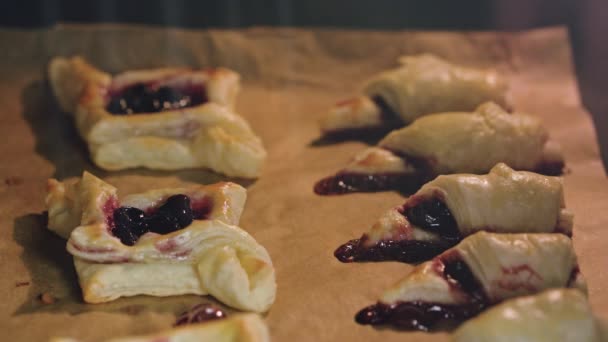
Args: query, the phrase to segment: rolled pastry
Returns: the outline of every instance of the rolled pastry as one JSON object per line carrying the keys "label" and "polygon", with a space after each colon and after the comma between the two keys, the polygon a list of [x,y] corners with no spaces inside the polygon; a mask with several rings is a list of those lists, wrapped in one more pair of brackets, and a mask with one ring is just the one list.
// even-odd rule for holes
{"label": "rolled pastry", "polygon": [[394,260],[405,262],[419,262],[430,258],[459,242],[465,237],[482,230],[500,233],[562,233],[568,236],[572,235],[573,215],[566,209],[561,178],[542,175],[525,171],[515,171],[502,163],[497,165],[486,175],[461,174],[443,175],[426,184],[403,204],[384,213],[368,232],[359,239],[352,240],[338,248],[335,254],[342,262]]}
{"label": "rolled pastry", "polygon": [[523,297],[509,300],[491,308],[465,323],[456,330],[452,337],[453,342],[505,342],[509,341],[530,342],[551,342],[555,341],[570,342],[602,342],[602,337],[599,325],[584,294],[574,289],[551,289],[536,295]]}
{"label": "rolled pastry", "polygon": [[527,170],[552,175],[561,174],[564,162],[560,147],[549,139],[548,133],[537,118],[519,113],[510,114],[495,103],[485,103],[472,112],[434,114],[420,118],[410,125],[389,134],[375,147],[368,148],[357,155],[349,165],[334,175],[321,180],[315,186],[315,193],[327,195],[363,191],[401,190],[408,192],[415,191],[423,184],[441,174],[464,173],[484,174],[488,172],[495,164],[502,162],[517,170]]}
{"label": "rolled pastry", "polygon": [[[261,317],[257,314],[247,313],[249,314],[238,314],[228,318],[201,323],[182,326],[170,329],[154,334],[142,336],[134,336],[110,339],[105,342],[157,342],[161,341],[166,342],[266,342],[270,341],[268,329]],[[53,338],[49,342],[83,342],[81,340],[70,338]]]}
{"label": "rolled pastry", "polygon": [[[102,181],[86,173],[80,182],[64,184],[53,181],[47,201],[49,208],[49,220],[56,231],[63,235],[70,233],[66,249],[72,254],[85,301],[89,303],[103,303],[120,297],[139,295],[165,296],[185,294],[211,295],[226,304],[238,309],[259,312],[265,312],[274,301],[276,291],[275,272],[268,252],[246,232],[237,226],[245,199],[245,190],[236,184],[226,183],[200,187],[153,190],[142,194],[130,195],[119,201],[114,194],[106,192],[111,186],[93,186],[89,184],[105,185]],[[78,227],[70,226],[78,215],[83,219]],[[177,214],[187,210],[189,219]],[[186,207],[177,207],[181,201],[187,201]]]}
{"label": "rolled pastry", "polygon": [[430,54],[423,54],[414,56],[404,56],[399,59],[400,67],[380,73],[368,81],[363,90],[364,95],[340,102],[333,106],[321,122],[321,131],[327,135],[356,135],[376,130],[399,127],[410,123],[421,116],[437,112],[471,111],[484,102],[493,101],[506,107],[506,98],[507,83],[495,71],[470,68],[456,65]]}
{"label": "rolled pastry", "polygon": [[461,321],[476,315],[488,307],[508,299],[537,293],[549,288],[577,288],[586,292],[586,285],[579,271],[578,264],[570,238],[562,234],[497,234],[482,231],[465,238],[462,242],[431,260],[416,266],[411,273],[383,294],[378,303],[361,310],[356,317],[357,322],[364,324],[388,324],[408,329],[427,330],[447,321]]}
{"label": "rolled pastry", "polygon": [[99,166],[108,170],[116,170],[139,167],[166,170],[204,167],[229,176],[252,178],[258,177],[266,154],[261,142],[243,118],[233,112],[234,101],[239,88],[239,75],[228,69],[220,68],[195,71],[183,68],[171,68],[131,71],[112,76],[94,68],[79,57],[52,59],[48,69],[50,83],[62,109],[73,114],[78,132],[87,143],[92,160]]}

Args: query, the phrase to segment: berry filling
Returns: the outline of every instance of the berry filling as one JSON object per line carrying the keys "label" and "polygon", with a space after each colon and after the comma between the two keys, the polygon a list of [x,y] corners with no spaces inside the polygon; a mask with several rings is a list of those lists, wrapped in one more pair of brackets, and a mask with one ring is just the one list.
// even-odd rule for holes
{"label": "berry filling", "polygon": [[378,325],[387,324],[402,329],[427,331],[435,328],[442,323],[461,322],[476,315],[487,307],[488,303],[481,286],[467,265],[460,259],[446,256],[441,264],[443,268],[442,273],[451,286],[458,288],[471,296],[471,300],[468,304],[452,305],[422,301],[400,302],[392,304],[378,303],[365,308],[358,312],[354,319],[360,324]]}
{"label": "berry filling", "polygon": [[202,104],[208,101],[205,89],[203,85],[190,84],[186,87],[155,86],[151,84],[137,83],[133,85],[111,94],[106,110],[112,114],[117,115],[126,115],[144,113],[154,113],[169,110],[185,108]]}
{"label": "berry filling", "polygon": [[437,234],[444,239],[456,242],[461,240],[462,238],[456,222],[449,209],[443,202],[437,199],[432,199],[420,203],[410,208],[404,208],[405,215],[410,223],[421,229]]}
{"label": "berry filling", "polygon": [[413,240],[382,240],[371,246],[366,246],[366,242],[369,238],[366,234],[360,239],[354,239],[344,244],[334,251],[334,256],[342,262],[383,261],[389,260],[410,263],[415,263],[430,259],[435,256],[458,243],[462,238],[451,212],[443,202],[435,199],[429,201],[425,201],[413,207],[401,210],[412,224],[420,228],[437,234],[442,238],[442,242]]}
{"label": "berry filling", "polygon": [[191,224],[193,220],[205,219],[211,208],[211,204],[209,200],[198,201],[193,204],[188,196],[181,194],[168,197],[165,203],[158,208],[152,211],[146,212],[140,209],[132,207],[122,207],[118,208],[113,211],[113,225],[111,229],[112,234],[120,239],[123,244],[130,246],[134,245],[141,236],[148,232],[152,232],[160,234],[167,234],[184,228]]}
{"label": "berry filling", "polygon": [[211,304],[198,304],[186,312],[182,313],[177,319],[174,325],[177,326],[196,323],[204,322],[214,320],[223,319],[227,317],[227,314],[223,310],[216,306]]}
{"label": "berry filling", "polygon": [[367,248],[364,243],[366,236],[362,237],[364,238],[351,240],[334,251],[334,256],[339,260],[346,263],[353,262],[371,261],[375,262],[380,261],[398,261],[406,263],[415,263],[430,259],[450,247],[450,245],[443,244],[435,242],[408,240],[395,241],[391,240],[382,240],[375,245]]}
{"label": "berry filling", "polygon": [[342,172],[336,175],[325,178],[316,183],[314,189],[315,193],[321,195],[338,195],[356,192],[373,192],[393,190],[397,190],[405,192],[414,192],[422,183],[419,177],[409,174],[390,173],[378,174],[365,174]]}

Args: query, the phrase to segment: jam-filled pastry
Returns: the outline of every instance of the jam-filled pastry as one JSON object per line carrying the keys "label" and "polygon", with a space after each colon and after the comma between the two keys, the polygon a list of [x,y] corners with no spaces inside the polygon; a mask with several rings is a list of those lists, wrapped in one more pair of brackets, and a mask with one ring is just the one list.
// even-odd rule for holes
{"label": "jam-filled pastry", "polygon": [[[61,182],[55,179],[48,179],[46,203],[48,211],[48,229],[67,240],[74,229],[83,224],[90,224],[108,219],[112,223],[120,222],[127,217],[121,212],[112,212],[115,208],[119,207],[117,189],[113,186],[85,171],[80,179],[74,179]],[[236,183],[226,182],[222,182],[210,185],[199,185],[182,188],[156,189],[140,194],[128,195],[119,202],[124,207],[133,207],[142,209],[160,206],[160,202],[173,195],[181,194],[187,196],[195,216],[211,220],[219,220],[231,225],[238,225],[247,197],[246,189]],[[127,209],[126,214],[131,214]]]}
{"label": "jam-filled pastry", "polygon": [[364,95],[340,102],[333,106],[321,122],[321,130],[325,135],[353,136],[403,126],[426,114],[451,111],[471,111],[483,102],[492,101],[506,106],[505,96],[507,88],[506,81],[493,71],[470,68],[455,65],[432,55],[425,54],[414,56],[404,56],[399,59],[401,67],[383,72],[368,81],[363,90]]}
{"label": "jam-filled pastry", "polygon": [[[234,315],[227,318],[200,323],[181,326],[150,335],[106,339],[106,342],[211,342],[266,342],[270,341],[269,332],[265,323],[258,314],[248,313]],[[53,338],[50,342],[85,342],[80,340],[69,338]]]}
{"label": "jam-filled pastry", "polygon": [[497,165],[486,175],[461,174],[443,175],[426,184],[403,204],[384,213],[371,229],[359,239],[349,241],[336,250],[335,255],[342,262],[395,260],[405,262],[418,262],[429,259],[457,243],[467,236],[483,230],[499,233],[561,233],[572,236],[573,215],[565,208],[565,204],[561,178],[542,175],[525,171],[515,171],[502,163]]}
{"label": "jam-filled pastry", "polygon": [[356,155],[352,162],[336,174],[321,180],[315,185],[314,192],[324,195],[392,190],[399,190],[409,192],[417,190],[421,185],[441,174],[462,173],[470,173],[481,174],[486,173],[499,162],[504,162],[514,169],[532,171],[552,175],[560,175],[565,164],[560,146],[550,139],[546,130],[537,118],[519,113],[510,114],[495,103],[483,103],[474,112],[442,113],[422,117],[408,126],[390,133],[374,147],[369,148]]}
{"label": "jam-filled pastry", "polygon": [[474,316],[488,307],[511,298],[537,293],[546,289],[567,287],[578,288],[586,292],[586,285],[580,273],[571,240],[563,234],[540,233],[536,234],[498,234],[481,231],[466,238],[459,244],[436,257],[415,267],[411,273],[382,295],[378,303],[361,310],[356,316],[356,321],[361,324],[370,324],[374,325],[387,324],[406,329],[428,330],[448,321],[461,321]]}
{"label": "jam-filled pastry", "polygon": [[[211,295],[222,302],[237,309],[261,312],[266,311],[274,301],[276,289],[274,268],[267,251],[246,232],[237,226],[245,200],[245,190],[236,184],[226,183],[188,188],[163,189],[127,196],[119,201],[114,188],[86,173],[79,182],[61,183],[51,180],[47,205],[49,209],[49,224],[61,235],[70,234],[66,249],[72,254],[85,301],[89,303],[102,303],[126,296],[142,295],[167,296],[184,294]],[[79,226],[72,227],[78,216],[81,220]]]}
{"label": "jam-filled pastry", "polygon": [[452,336],[453,342],[509,342],[513,341],[526,342],[551,342],[555,341],[570,342],[602,342],[601,329],[584,294],[574,289],[552,289],[533,296],[527,296],[506,301],[484,312],[461,325]]}
{"label": "jam-filled pastry", "polygon": [[202,167],[234,177],[254,178],[258,176],[267,154],[261,142],[244,119],[232,111],[239,84],[239,75],[233,71],[223,68],[196,70],[181,68],[167,68],[147,70],[129,71],[113,76],[94,68],[79,57],[52,59],[48,69],[50,83],[62,109],[73,114],[78,132],[88,145],[92,160],[102,169],[115,170],[139,167],[164,170],[171,170]]}

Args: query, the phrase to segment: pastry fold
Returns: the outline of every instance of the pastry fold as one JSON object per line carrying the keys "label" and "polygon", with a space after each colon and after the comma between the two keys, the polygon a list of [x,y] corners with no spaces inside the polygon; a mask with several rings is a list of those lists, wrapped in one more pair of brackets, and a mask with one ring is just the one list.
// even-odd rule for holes
{"label": "pastry fold", "polygon": [[[46,203],[48,211],[48,229],[67,240],[72,232],[76,227],[106,221],[112,210],[118,206],[118,196],[116,188],[91,174],[85,171],[80,179],[69,180],[61,182],[55,179],[48,179]],[[171,188],[151,190],[143,193],[125,196],[121,201],[122,205],[145,210],[159,206],[162,201],[174,194],[183,194],[200,203],[211,207],[206,219],[219,220],[231,225],[238,225],[247,197],[246,189],[236,183],[226,182],[222,182],[211,185],[193,186],[186,188]]]}
{"label": "pastry fold", "polygon": [[393,127],[408,124],[420,117],[427,114],[450,111],[470,111],[485,101],[493,101],[506,107],[507,82],[494,71],[471,68],[456,65],[430,54],[404,56],[399,59],[400,67],[380,73],[369,80],[364,87],[362,95],[349,100],[340,102],[331,108],[321,123],[322,132],[327,134],[369,129],[388,125]]}
{"label": "pastry fold", "polygon": [[[187,294],[211,295],[226,304],[238,309],[259,312],[267,311],[274,300],[276,291],[275,274],[271,259],[267,251],[246,232],[237,226],[244,205],[246,194],[245,189],[233,183],[219,183],[214,185],[155,190],[125,197],[121,202],[116,198],[115,189],[89,174],[85,174],[79,182],[61,183],[51,180],[50,194],[47,199],[50,226],[60,235],[70,234],[66,249],[74,256],[75,265],[85,302],[101,303],[125,296],[143,295],[164,296]],[[187,195],[190,199],[192,208],[204,212],[204,217],[193,220],[187,227],[165,234],[160,234],[149,231],[140,236],[132,246],[124,244],[114,233],[113,212],[120,207],[132,207],[147,212],[153,212],[170,196],[176,194]],[[77,221],[78,216],[83,221],[76,227],[68,225]],[[91,208],[90,212],[82,208]]]}
{"label": "pastry fold", "polygon": [[561,174],[565,162],[559,145],[550,139],[546,130],[537,118],[519,113],[509,114],[496,103],[486,103],[479,106],[474,112],[440,113],[423,117],[408,126],[390,133],[376,146],[363,151],[348,165],[335,175],[326,178],[317,183],[314,190],[320,194],[336,194],[360,191],[404,190],[409,191],[418,187],[423,183],[441,174],[464,173],[482,174],[488,172],[495,164],[502,162],[517,170],[529,170],[551,175]]}
{"label": "pastry fold", "polygon": [[[170,329],[158,333],[142,336],[134,336],[108,339],[106,342],[156,342],[160,341],[167,342],[199,342],[203,341],[224,342],[266,342],[270,341],[269,332],[265,323],[258,314],[238,314],[228,318],[201,323],[182,326]],[[80,340],[69,338],[52,338],[50,342],[82,342]]]}
{"label": "pastry fold", "polygon": [[586,293],[586,285],[580,273],[571,240],[563,234],[499,234],[484,232],[479,232],[466,238],[462,242],[431,260],[416,266],[411,273],[383,294],[377,304],[364,309],[357,315],[357,321],[364,324],[391,324],[407,328],[430,329],[437,323],[447,319],[463,320],[473,316],[488,307],[508,299],[540,292],[546,289],[571,287],[580,289]]}
{"label": "pastry fold", "polygon": [[[251,178],[258,177],[267,154],[261,141],[243,118],[232,111],[239,86],[239,75],[229,69],[219,68],[194,71],[182,68],[171,68],[125,72],[114,77],[91,66],[79,57],[53,59],[49,65],[49,75],[50,83],[62,109],[73,114],[78,132],[87,143],[91,157],[95,164],[107,170],[117,170],[139,167],[164,170],[172,170],[188,168],[208,168],[229,176]],[[207,101],[202,104],[184,108],[166,110],[156,113],[141,113],[134,115],[112,115],[106,108],[111,95],[136,84],[152,84],[156,87],[198,87]]]}
{"label": "pastry fold", "polygon": [[384,213],[368,232],[358,240],[353,240],[337,249],[336,256],[343,261],[366,261],[397,260],[407,262],[419,262],[435,255],[466,237],[479,231],[489,231],[499,233],[562,233],[571,237],[573,225],[573,215],[565,207],[562,178],[547,176],[525,171],[516,171],[501,163],[492,168],[488,175],[461,174],[443,175],[426,184],[403,204]]}
{"label": "pastry fold", "polygon": [[541,342],[563,341],[568,342],[600,342],[602,339],[599,325],[584,294],[574,289],[551,289],[536,295],[518,298],[506,301],[482,313],[478,316],[464,323],[452,336],[452,340],[456,342],[500,342],[504,341]]}

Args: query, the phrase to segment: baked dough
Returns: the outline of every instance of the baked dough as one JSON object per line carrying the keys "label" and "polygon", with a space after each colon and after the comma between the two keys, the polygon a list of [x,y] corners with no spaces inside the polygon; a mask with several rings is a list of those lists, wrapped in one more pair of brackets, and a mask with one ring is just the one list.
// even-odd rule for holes
{"label": "baked dough", "polygon": [[[53,181],[47,201],[49,208],[49,221],[59,234],[64,235],[70,232],[67,249],[74,257],[74,261],[85,301],[89,303],[103,303],[120,297],[139,295],[165,296],[185,294],[211,295],[226,304],[238,309],[259,312],[265,312],[274,301],[276,291],[275,274],[270,257],[265,249],[246,232],[237,226],[245,200],[245,190],[236,184],[226,183],[200,187],[153,190],[142,194],[126,196],[120,203],[115,196],[115,189],[86,172],[81,181],[64,184]],[[187,227],[162,235],[151,232],[144,233],[132,246],[124,245],[113,233],[111,214],[120,206],[134,207],[146,211],[157,207],[172,194],[186,194],[193,201],[204,201],[212,206],[205,219],[196,219]],[[82,217],[79,227],[68,226],[77,221],[76,217]],[[112,189],[114,193],[108,193],[106,189]]]}
{"label": "baked dough", "polygon": [[[105,221],[112,209],[118,206],[118,196],[116,188],[91,174],[85,171],[81,179],[75,179],[61,182],[55,179],[48,179],[46,203],[48,214],[48,229],[67,240],[72,232],[77,226],[91,224]],[[219,220],[231,225],[238,225],[246,200],[246,189],[236,183],[226,182],[222,182],[211,185],[193,186],[186,188],[172,188],[151,190],[140,194],[134,194],[126,196],[120,201],[122,205],[138,208],[144,210],[151,207],[156,207],[169,196],[176,194],[184,194],[194,199],[207,200],[211,205],[211,210],[206,217],[211,220]]]}
{"label": "baked dough", "polygon": [[[205,167],[229,176],[251,178],[258,177],[267,154],[261,142],[244,119],[232,111],[239,86],[239,75],[229,69],[220,68],[194,71],[182,68],[169,68],[149,70],[129,71],[113,77],[89,65],[81,57],[63,58],[52,59],[48,69],[50,83],[62,109],[73,114],[79,134],[87,143],[93,161],[103,169],[116,170],[139,167],[164,170]],[[135,83],[153,83],[158,86],[180,86],[199,85],[205,88],[207,102],[190,107],[163,111],[158,113],[143,113],[135,115],[112,115],[105,109],[110,95]]]}
{"label": "baked dough", "polygon": [[340,102],[331,108],[321,123],[322,133],[337,133],[342,131],[375,128],[386,125],[393,126],[408,124],[423,115],[449,111],[470,111],[482,103],[488,101],[493,101],[505,106],[506,102],[505,96],[507,88],[506,81],[494,71],[469,68],[456,65],[430,54],[423,54],[414,56],[404,56],[399,59],[400,67],[380,73],[368,81],[363,90],[364,95]]}
{"label": "baked dough", "polygon": [[535,293],[550,288],[573,287],[586,291],[586,285],[578,270],[577,259],[570,238],[560,234],[504,234],[490,233],[482,231],[465,238],[462,242],[430,261],[420,264],[406,277],[382,295],[381,299],[382,303],[394,303],[400,301],[422,301],[445,304],[462,304],[471,299],[470,294],[460,289],[453,288],[439,270],[438,264],[442,264],[451,257],[458,257],[467,265],[478,282],[490,305],[510,298]]}
{"label": "baked dough", "polygon": [[505,342],[509,341],[530,342],[551,342],[555,341],[572,342],[598,342],[602,341],[600,329],[585,295],[576,289],[552,289],[533,296],[527,296],[506,301],[482,313],[464,324],[453,334],[452,341],[457,342]]}
{"label": "baked dough", "polygon": [[[416,310],[405,310],[399,307],[405,306],[418,307],[422,313],[424,305],[434,308],[446,308],[451,313],[443,317],[435,317],[427,324],[431,325],[445,318],[454,317],[465,319],[474,315],[485,308],[511,298],[538,293],[546,289],[571,287],[580,289],[586,293],[586,285],[579,271],[577,261],[570,238],[562,234],[497,234],[482,231],[467,237],[456,246],[446,251],[432,260],[416,266],[412,272],[382,295],[378,304],[362,310],[357,316],[359,323],[378,324],[400,322],[405,325],[409,322],[419,324],[424,321],[424,317],[417,317]],[[368,319],[382,314],[382,320]],[[405,312],[409,317],[397,317]]]}
{"label": "baked dough", "polygon": [[[109,339],[105,342],[156,342],[160,341],[167,342],[266,342],[270,341],[268,329],[261,317],[257,314],[247,313],[249,314],[238,314],[228,318],[201,323],[182,326],[145,336],[135,336]],[[81,340],[70,338],[53,338],[49,342],[82,342]]]}
{"label": "baked dough", "polygon": [[549,139],[548,133],[537,118],[519,113],[510,114],[494,102],[480,105],[474,112],[442,113],[422,117],[407,127],[394,131],[379,142],[378,146],[369,148],[356,156],[352,162],[334,176],[326,178],[317,184],[316,193],[327,194],[360,191],[388,190],[387,185],[372,185],[367,188],[345,178],[359,175],[369,183],[369,178],[390,175],[402,179],[402,183],[413,183],[429,180],[440,174],[465,173],[486,174],[496,163],[503,162],[517,170],[528,170],[553,175],[560,174],[564,166],[564,159],[559,146]]}
{"label": "baked dough", "polygon": [[[443,175],[426,184],[417,192],[408,198],[405,203],[386,212],[356,244],[350,242],[349,258],[344,254],[338,257],[344,261],[366,261],[366,250],[375,249],[377,258],[391,259],[395,255],[402,257],[401,261],[412,262],[421,261],[416,254],[417,250],[408,251],[412,244],[419,242],[438,245],[436,250],[441,251],[441,246],[448,247],[463,238],[481,230],[487,230],[498,233],[562,233],[571,237],[573,225],[573,214],[566,209],[561,178],[542,175],[525,171],[515,171],[502,163],[492,168],[488,175],[461,174]],[[431,211],[423,207],[428,203],[442,203],[449,211],[455,230],[451,236],[445,236],[438,218],[434,217],[433,227],[420,226],[408,219],[415,211],[424,210],[420,215],[424,217],[433,216]],[[386,255],[381,254],[386,245],[394,246],[400,243],[404,250],[397,255],[392,250]],[[433,255],[422,251],[422,257]],[[336,250],[336,257],[343,248]]]}

